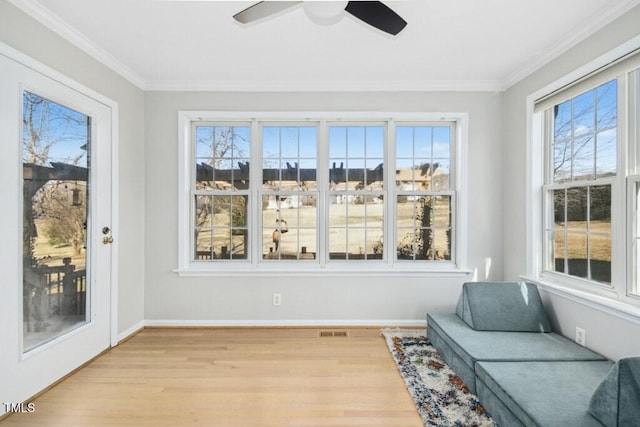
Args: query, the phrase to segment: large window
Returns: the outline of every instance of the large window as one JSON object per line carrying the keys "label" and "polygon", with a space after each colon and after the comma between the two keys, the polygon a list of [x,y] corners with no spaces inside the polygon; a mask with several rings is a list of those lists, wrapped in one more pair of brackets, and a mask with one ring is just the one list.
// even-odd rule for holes
{"label": "large window", "polygon": [[180,205],[181,232],[180,271],[237,272],[257,270],[334,268],[388,270],[405,269],[457,271],[459,262],[456,253],[458,207],[461,194],[457,176],[460,131],[464,117],[424,121],[359,118],[353,122],[337,116],[285,120],[229,118],[217,119],[214,113],[206,120],[186,112],[181,114],[183,134],[181,200],[189,201]]}
{"label": "large window", "polygon": [[[541,247],[539,271],[529,271],[533,277],[556,284],[638,304],[638,267],[638,183],[640,143],[639,80],[640,55],[636,53],[619,60],[602,60],[604,66],[594,67],[597,71],[590,75],[581,77],[536,100],[532,120],[532,182],[541,184],[540,198],[538,202],[532,197],[533,209],[539,203],[543,213],[538,224],[532,223],[531,254],[536,254],[535,247]],[[537,165],[536,146],[542,149]]]}

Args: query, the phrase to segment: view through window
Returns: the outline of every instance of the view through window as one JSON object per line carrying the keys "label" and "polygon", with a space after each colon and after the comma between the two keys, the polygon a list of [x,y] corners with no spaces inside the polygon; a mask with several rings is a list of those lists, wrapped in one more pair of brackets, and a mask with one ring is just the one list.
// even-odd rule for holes
{"label": "view through window", "polygon": [[191,263],[231,261],[253,264],[291,262],[307,265],[362,262],[392,265],[397,262],[448,263],[455,266],[455,224],[456,216],[455,155],[457,123],[453,121],[397,123],[387,120],[360,121],[352,124],[335,121],[272,122],[253,119],[249,121],[206,121],[198,119],[190,121],[190,220],[192,228]]}

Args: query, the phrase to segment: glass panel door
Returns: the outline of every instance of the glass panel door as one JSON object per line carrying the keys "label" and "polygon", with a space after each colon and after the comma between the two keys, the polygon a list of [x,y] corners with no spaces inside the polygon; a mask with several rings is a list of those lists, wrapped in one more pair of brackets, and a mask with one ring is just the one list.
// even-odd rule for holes
{"label": "glass panel door", "polygon": [[23,132],[22,136],[23,200],[23,351],[27,352],[68,332],[90,321],[89,274],[87,235],[90,211],[89,192],[91,185],[91,117],[29,91],[23,91]]}

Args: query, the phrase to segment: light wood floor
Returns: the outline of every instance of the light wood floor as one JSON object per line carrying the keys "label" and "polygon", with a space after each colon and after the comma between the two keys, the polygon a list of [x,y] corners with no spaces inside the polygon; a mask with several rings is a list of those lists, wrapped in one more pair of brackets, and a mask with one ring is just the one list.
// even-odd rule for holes
{"label": "light wood floor", "polygon": [[34,413],[14,414],[0,422],[0,427],[21,426],[224,426],[279,426],[350,426],[419,427],[423,425],[379,330],[366,328],[346,329],[348,337],[319,337],[319,329],[260,328],[200,329],[146,329],[94,361],[33,401],[36,409]]}

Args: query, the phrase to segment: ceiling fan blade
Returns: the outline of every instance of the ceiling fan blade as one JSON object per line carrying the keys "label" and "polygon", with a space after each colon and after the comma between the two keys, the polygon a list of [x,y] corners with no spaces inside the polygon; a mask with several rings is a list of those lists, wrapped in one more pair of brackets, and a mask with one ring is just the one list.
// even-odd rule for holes
{"label": "ceiling fan blade", "polygon": [[234,15],[233,18],[239,22],[244,24],[259,20],[292,7],[302,2],[303,1],[260,1]]}
{"label": "ceiling fan blade", "polygon": [[368,24],[382,31],[395,35],[402,31],[407,24],[407,22],[386,5],[379,1],[349,1],[345,9],[349,13]]}

